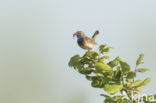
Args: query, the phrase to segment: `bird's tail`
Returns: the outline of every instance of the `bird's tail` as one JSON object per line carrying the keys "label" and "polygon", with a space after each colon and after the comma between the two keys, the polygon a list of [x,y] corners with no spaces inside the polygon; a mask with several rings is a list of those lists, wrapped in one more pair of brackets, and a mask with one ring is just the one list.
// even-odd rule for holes
{"label": "bird's tail", "polygon": [[99,33],[99,31],[97,30],[92,37],[92,38],[94,41]]}

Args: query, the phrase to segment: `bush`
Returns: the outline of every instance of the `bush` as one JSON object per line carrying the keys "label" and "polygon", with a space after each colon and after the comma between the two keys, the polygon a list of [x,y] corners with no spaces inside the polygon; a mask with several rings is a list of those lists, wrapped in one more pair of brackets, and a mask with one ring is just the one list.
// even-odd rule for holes
{"label": "bush", "polygon": [[[106,45],[100,45],[99,47],[99,51],[97,52],[93,51],[91,52],[87,52],[81,57],[80,55],[76,55],[71,58],[68,65],[71,67],[72,67],[80,73],[84,75],[85,75],[86,79],[91,81],[91,86],[95,88],[99,88],[104,89],[105,92],[107,92],[106,94],[102,94],[100,95],[105,97],[105,103],[140,103],[138,102],[152,103],[151,98],[155,100],[155,96],[145,96],[148,98],[142,97],[141,99],[139,98],[133,98],[134,95],[139,95],[140,91],[150,82],[150,78],[148,77],[144,80],[135,80],[136,74],[137,73],[143,73],[147,71],[149,71],[149,69],[145,68],[138,68],[143,62],[144,54],[140,54],[140,55],[136,62],[136,67],[135,69],[131,69],[131,68],[128,63],[127,63],[120,58],[121,57],[116,57],[115,59],[110,61],[110,57],[106,55],[112,48],[113,47],[109,47]],[[106,62],[106,58],[108,62]],[[120,96],[119,93],[117,92],[120,92]]]}

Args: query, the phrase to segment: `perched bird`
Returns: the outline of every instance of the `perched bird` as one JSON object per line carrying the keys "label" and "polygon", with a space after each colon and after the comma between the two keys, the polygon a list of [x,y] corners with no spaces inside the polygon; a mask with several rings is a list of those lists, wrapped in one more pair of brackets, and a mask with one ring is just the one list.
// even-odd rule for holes
{"label": "perched bird", "polygon": [[86,36],[85,35],[83,31],[78,31],[72,35],[74,36],[72,37],[77,36],[77,42],[80,47],[89,51],[90,50],[92,50],[96,44],[97,44],[95,40],[96,40],[96,38],[99,33],[99,31],[97,30],[92,37],[93,38],[90,38]]}

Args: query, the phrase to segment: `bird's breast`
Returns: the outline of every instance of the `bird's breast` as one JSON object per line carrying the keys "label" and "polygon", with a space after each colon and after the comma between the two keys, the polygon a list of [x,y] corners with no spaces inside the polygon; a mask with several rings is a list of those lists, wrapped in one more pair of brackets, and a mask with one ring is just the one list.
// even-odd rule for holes
{"label": "bird's breast", "polygon": [[78,43],[82,43],[83,42],[83,38],[79,38],[77,41]]}
{"label": "bird's breast", "polygon": [[90,43],[85,43],[84,48],[88,49],[89,50],[93,49],[94,48],[94,44]]}
{"label": "bird's breast", "polygon": [[94,44],[86,42],[78,42],[78,45],[82,48],[88,50],[92,50],[94,48]]}

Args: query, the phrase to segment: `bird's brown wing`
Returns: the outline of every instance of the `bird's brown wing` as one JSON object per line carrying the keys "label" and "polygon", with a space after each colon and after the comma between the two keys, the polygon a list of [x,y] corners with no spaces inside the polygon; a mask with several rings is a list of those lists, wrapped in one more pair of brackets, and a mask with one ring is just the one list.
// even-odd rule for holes
{"label": "bird's brown wing", "polygon": [[92,39],[88,37],[85,37],[84,39],[84,43],[88,42],[86,43],[92,43]]}
{"label": "bird's brown wing", "polygon": [[86,41],[92,44],[97,44],[95,41],[95,39],[92,39],[88,37],[87,38],[86,36],[84,41]]}
{"label": "bird's brown wing", "polygon": [[89,42],[90,40],[91,42],[91,38],[90,38],[86,36],[84,39],[85,40]]}

